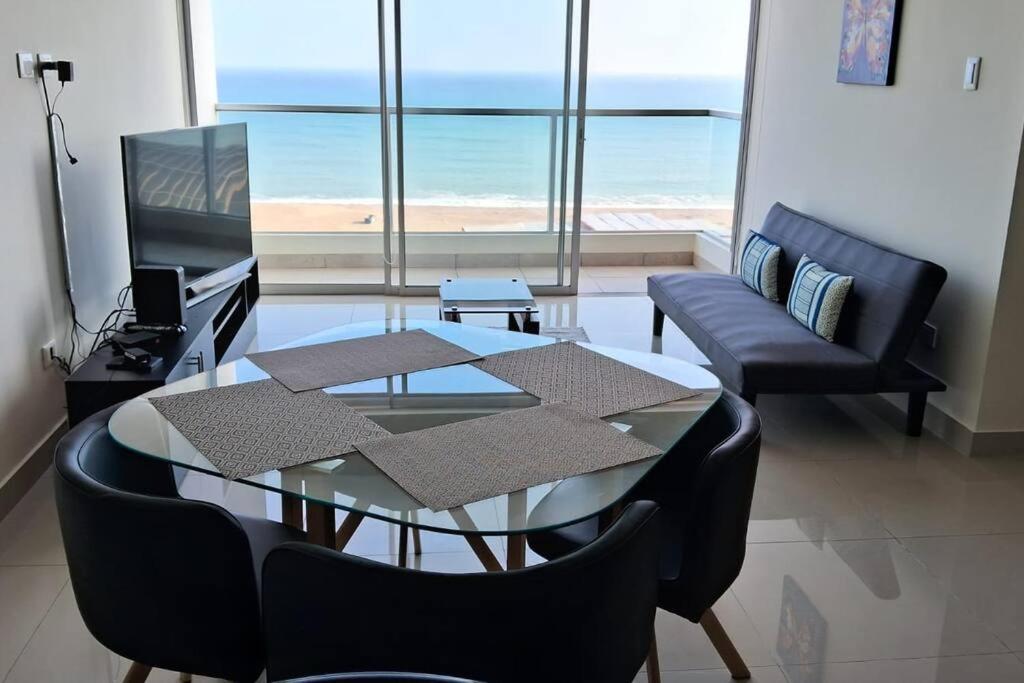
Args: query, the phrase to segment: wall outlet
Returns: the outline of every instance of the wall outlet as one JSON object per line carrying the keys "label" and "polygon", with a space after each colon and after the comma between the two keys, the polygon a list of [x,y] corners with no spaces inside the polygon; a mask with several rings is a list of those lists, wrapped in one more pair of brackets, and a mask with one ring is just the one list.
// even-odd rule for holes
{"label": "wall outlet", "polygon": [[35,79],[37,74],[35,56],[31,53],[23,53],[16,53],[17,66],[19,78],[26,79]]}
{"label": "wall outlet", "polygon": [[56,347],[56,341],[51,339],[41,347],[42,364],[44,369],[51,367],[55,363]]}
{"label": "wall outlet", "polygon": [[53,56],[47,53],[37,53],[35,66],[36,70],[36,76],[40,77],[40,78],[44,77],[44,73],[41,69],[41,65],[46,62],[53,62]]}

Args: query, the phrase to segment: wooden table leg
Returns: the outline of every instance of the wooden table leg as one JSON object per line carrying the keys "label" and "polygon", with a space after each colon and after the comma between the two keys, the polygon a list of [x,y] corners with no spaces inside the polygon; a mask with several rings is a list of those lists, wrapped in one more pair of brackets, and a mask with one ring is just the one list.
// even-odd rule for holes
{"label": "wooden table leg", "polygon": [[306,511],[307,535],[309,542],[324,546],[332,549],[336,549],[335,518],[335,508],[310,501],[306,501]]}
{"label": "wooden table leg", "polygon": [[477,527],[463,507],[451,508],[449,513],[455,521],[460,530],[464,532],[463,536],[484,567],[486,571],[503,571],[504,569],[482,536],[478,533],[472,533],[477,531]]}
{"label": "wooden table leg", "polygon": [[409,527],[400,524],[399,530],[398,567],[407,567],[408,563],[408,547]]}
{"label": "wooden table leg", "polygon": [[334,546],[338,551],[342,551],[350,540],[363,520],[365,516],[353,511],[349,511],[346,516],[336,534],[334,538]]}
{"label": "wooden table leg", "polygon": [[464,537],[471,548],[481,562],[486,571],[493,572],[505,571],[482,536],[478,535],[465,535]]}
{"label": "wooden table leg", "polygon": [[[507,497],[507,523],[509,528],[524,528],[527,522],[527,494],[524,490],[509,493]],[[526,564],[526,535],[519,534],[507,536],[507,557],[506,565],[508,570],[524,568]]]}
{"label": "wooden table leg", "polygon": [[509,536],[507,540],[507,570],[520,569],[526,566],[526,536],[521,534]]}
{"label": "wooden table leg", "polygon": [[418,556],[422,555],[422,549],[420,531],[419,527],[412,527],[412,535],[414,554]]}
{"label": "wooden table leg", "polygon": [[294,496],[283,494],[281,495],[282,517],[282,522],[287,525],[300,530],[303,529],[302,500]]}

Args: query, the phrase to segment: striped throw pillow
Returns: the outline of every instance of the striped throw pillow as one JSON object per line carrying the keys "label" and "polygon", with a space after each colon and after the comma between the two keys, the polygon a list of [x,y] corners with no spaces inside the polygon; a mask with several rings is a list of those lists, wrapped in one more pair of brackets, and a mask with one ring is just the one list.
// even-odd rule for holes
{"label": "striped throw pillow", "polygon": [[749,287],[771,301],[779,301],[778,290],[778,265],[782,247],[751,230],[743,249],[740,265],[741,280]]}
{"label": "striped throw pillow", "polygon": [[787,305],[788,312],[799,322],[829,342],[833,342],[841,311],[854,280],[852,276],[841,275],[828,270],[803,254],[796,269]]}

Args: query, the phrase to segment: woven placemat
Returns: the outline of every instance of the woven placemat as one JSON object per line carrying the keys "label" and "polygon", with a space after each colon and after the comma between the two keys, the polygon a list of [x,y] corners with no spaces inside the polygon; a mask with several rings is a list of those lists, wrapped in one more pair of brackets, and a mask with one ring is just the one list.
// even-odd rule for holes
{"label": "woven placemat", "polygon": [[334,397],[321,391],[293,393],[274,379],[259,381],[147,399],[175,428],[227,478],[231,480],[300,464],[339,456],[353,451],[353,443],[389,435],[387,431]]}
{"label": "woven placemat", "polygon": [[549,404],[487,416],[356,444],[356,448],[410,494],[433,511],[440,511],[530,487],[655,456],[663,451],[620,431],[603,421],[560,404]]}
{"label": "woven placemat", "polygon": [[346,340],[249,354],[247,358],[290,389],[298,392],[464,363],[481,357],[423,330],[409,330]]}
{"label": "woven placemat", "polygon": [[538,347],[499,353],[474,362],[477,367],[540,398],[546,403],[565,403],[587,414],[604,417],[659,404],[691,397],[701,393],[598,353],[572,342],[563,342]]}

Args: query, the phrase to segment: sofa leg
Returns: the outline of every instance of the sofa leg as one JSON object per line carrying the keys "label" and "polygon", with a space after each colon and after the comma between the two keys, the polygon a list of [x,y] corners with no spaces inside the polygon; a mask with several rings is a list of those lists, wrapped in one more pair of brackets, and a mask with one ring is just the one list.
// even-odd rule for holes
{"label": "sofa leg", "polygon": [[908,436],[917,437],[921,436],[923,429],[923,424],[928,392],[920,391],[918,392],[910,392],[908,401],[906,427],[906,433]]}
{"label": "sofa leg", "polygon": [[657,337],[662,336],[665,318],[665,314],[655,303],[654,307],[653,324],[653,335]]}

